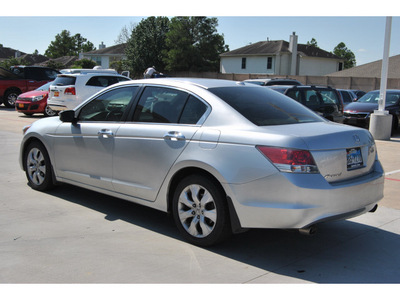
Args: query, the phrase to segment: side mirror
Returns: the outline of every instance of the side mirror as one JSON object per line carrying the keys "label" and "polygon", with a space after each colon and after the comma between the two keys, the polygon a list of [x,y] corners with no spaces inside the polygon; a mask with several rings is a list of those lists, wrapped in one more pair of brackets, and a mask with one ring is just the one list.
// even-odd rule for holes
{"label": "side mirror", "polygon": [[78,120],[75,117],[75,111],[73,110],[67,110],[60,112],[59,115],[60,120],[63,122],[75,123]]}

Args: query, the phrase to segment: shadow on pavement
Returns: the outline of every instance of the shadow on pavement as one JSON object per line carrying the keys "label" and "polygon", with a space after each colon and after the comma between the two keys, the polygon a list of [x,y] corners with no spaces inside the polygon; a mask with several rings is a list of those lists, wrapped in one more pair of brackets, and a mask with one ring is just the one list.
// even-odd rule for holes
{"label": "shadow on pavement", "polygon": [[[400,259],[399,255],[400,243],[399,235],[374,227],[346,220],[323,224],[319,225],[317,234],[313,236],[302,236],[295,231],[254,229],[244,233],[234,236],[226,242],[206,250],[249,265],[265,270],[267,276],[276,274],[317,283],[400,283]],[[182,240],[172,220],[168,214],[123,200],[69,185],[62,185],[49,194],[97,211],[104,214],[106,220],[113,221],[118,219],[178,240]],[[261,277],[257,282],[263,282]]]}

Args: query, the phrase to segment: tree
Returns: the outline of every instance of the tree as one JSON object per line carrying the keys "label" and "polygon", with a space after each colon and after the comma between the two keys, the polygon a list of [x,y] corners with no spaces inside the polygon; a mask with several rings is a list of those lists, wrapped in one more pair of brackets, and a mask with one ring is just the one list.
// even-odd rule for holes
{"label": "tree", "polygon": [[121,30],[117,38],[114,42],[118,45],[119,44],[127,43],[129,40],[134,29],[137,25],[136,23],[132,23],[132,22],[128,25],[130,26],[124,26]]}
{"label": "tree", "polygon": [[127,66],[135,77],[142,74],[144,70],[151,66],[155,66],[158,71],[163,70],[165,66],[162,57],[162,52],[166,46],[165,42],[166,34],[169,29],[169,19],[166,17],[149,17],[142,20],[133,30],[126,47],[125,53],[127,57]]}
{"label": "tree", "polygon": [[86,58],[82,58],[84,59],[77,60],[72,67],[72,68],[76,68],[81,69],[79,68],[88,69],[92,69],[97,65],[95,61]]}
{"label": "tree", "polygon": [[319,48],[317,42],[315,38],[312,38],[311,40],[307,42],[307,45],[317,47],[315,48]]}
{"label": "tree", "polygon": [[217,18],[197,17],[175,17],[171,19],[169,32],[166,35],[166,44],[167,48],[163,53],[167,71],[218,71],[219,67],[219,55],[226,50],[223,35],[218,34],[216,29],[218,22]]}
{"label": "tree", "polygon": [[86,52],[91,51],[96,49],[91,42],[87,41],[87,39],[82,37],[79,33],[73,36],[72,37],[68,30],[64,30],[59,34],[57,34],[54,41],[52,41],[45,52],[45,56],[52,58],[56,58],[64,56],[78,56],[81,51]]}
{"label": "tree", "polygon": [[343,59],[344,59],[344,69],[352,68],[352,67],[356,66],[356,61],[354,53],[349,49],[346,47],[345,43],[341,42],[334,48],[333,53],[334,54],[339,57]]}
{"label": "tree", "polygon": [[20,65],[30,65],[30,63],[25,60],[21,58],[17,58],[11,57],[8,59],[6,59],[0,62],[0,67],[4,68],[5,69],[9,70],[11,66]]}

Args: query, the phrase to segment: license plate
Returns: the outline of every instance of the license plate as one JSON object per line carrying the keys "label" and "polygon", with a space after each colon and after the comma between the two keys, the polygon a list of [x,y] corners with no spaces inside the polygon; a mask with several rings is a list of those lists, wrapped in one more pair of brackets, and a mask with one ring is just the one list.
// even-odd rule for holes
{"label": "license plate", "polygon": [[347,169],[349,170],[359,168],[363,166],[363,161],[362,157],[361,150],[360,148],[349,148],[351,149],[347,149]]}
{"label": "license plate", "polygon": [[55,91],[54,93],[54,97],[59,97],[59,91]]}

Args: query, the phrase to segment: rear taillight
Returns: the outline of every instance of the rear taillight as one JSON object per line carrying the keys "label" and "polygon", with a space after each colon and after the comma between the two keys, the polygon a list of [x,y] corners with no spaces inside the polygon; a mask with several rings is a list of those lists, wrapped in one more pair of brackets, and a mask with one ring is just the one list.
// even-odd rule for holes
{"label": "rear taillight", "polygon": [[64,92],[65,95],[76,95],[75,88],[73,87],[68,87],[70,88],[66,88]]}
{"label": "rear taillight", "polygon": [[257,149],[277,167],[279,171],[283,172],[300,173],[318,173],[318,169],[312,156],[310,152],[306,150],[273,147],[263,146],[256,146]]}

